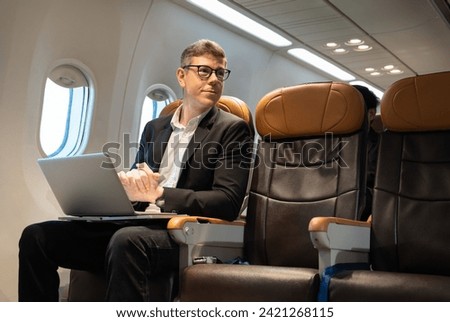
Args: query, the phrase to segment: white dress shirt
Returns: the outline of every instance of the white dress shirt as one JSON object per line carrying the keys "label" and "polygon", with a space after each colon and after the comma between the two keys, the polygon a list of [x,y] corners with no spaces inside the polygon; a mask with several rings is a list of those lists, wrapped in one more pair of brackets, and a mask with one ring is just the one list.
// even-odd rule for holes
{"label": "white dress shirt", "polygon": [[200,122],[209,111],[210,109],[190,120],[186,126],[183,125],[179,122],[183,105],[180,105],[175,112],[171,120],[172,132],[168,142],[167,147],[163,155],[159,172],[164,177],[159,186],[174,188],[177,184],[183,165],[183,158],[186,152],[188,145],[194,134]]}

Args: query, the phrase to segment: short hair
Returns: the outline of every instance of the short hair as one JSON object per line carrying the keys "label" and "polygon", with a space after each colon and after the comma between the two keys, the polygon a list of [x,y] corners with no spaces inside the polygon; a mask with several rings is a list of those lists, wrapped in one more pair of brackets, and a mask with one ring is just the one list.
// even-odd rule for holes
{"label": "short hair", "polygon": [[379,103],[379,100],[375,94],[366,87],[365,86],[357,85],[352,85],[362,94],[365,104],[367,110],[372,109],[376,109]]}
{"label": "short hair", "polygon": [[202,39],[195,42],[190,45],[182,52],[181,59],[181,66],[188,65],[191,61],[191,57],[197,57],[209,54],[217,58],[221,59],[225,59],[226,57],[224,49],[217,43],[213,41],[206,39]]}

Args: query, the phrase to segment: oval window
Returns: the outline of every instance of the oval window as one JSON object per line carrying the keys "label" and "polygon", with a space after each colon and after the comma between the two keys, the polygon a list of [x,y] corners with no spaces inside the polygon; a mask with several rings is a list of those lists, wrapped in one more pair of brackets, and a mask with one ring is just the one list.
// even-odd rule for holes
{"label": "oval window", "polygon": [[86,135],[86,129],[89,101],[89,84],[84,74],[76,67],[69,65],[62,65],[53,69],[46,81],[42,111],[40,130],[40,145],[43,152],[48,157],[73,155],[78,152]]}
{"label": "oval window", "polygon": [[140,126],[139,131],[140,136],[147,122],[158,117],[162,109],[167,105],[172,102],[176,100],[176,96],[173,90],[169,87],[163,84],[156,84],[151,86],[148,90],[142,106]]}

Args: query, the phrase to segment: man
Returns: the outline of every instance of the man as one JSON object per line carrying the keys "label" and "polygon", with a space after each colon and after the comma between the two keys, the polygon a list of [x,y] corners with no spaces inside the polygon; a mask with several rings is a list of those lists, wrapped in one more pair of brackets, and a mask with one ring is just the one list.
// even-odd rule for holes
{"label": "man", "polygon": [[[118,174],[130,200],[134,202],[137,209],[142,209],[154,203],[165,211],[207,216],[231,220],[237,217],[245,194],[251,156],[249,146],[252,140],[249,127],[245,121],[229,113],[219,110],[215,105],[222,94],[224,82],[230,73],[224,51],[217,43],[209,40],[199,40],[185,49],[181,57],[181,64],[176,73],[178,81],[184,92],[183,103],[172,116],[163,117],[150,121],[143,132],[135,164],[130,172]],[[139,226],[131,224],[49,221],[28,226],[23,232],[19,245],[19,301],[57,301],[59,282],[57,267],[95,271],[105,271],[108,285],[106,301],[148,301],[151,297],[150,281],[167,272],[177,270],[178,264],[178,246],[173,242],[165,228],[165,223],[151,222]]]}
{"label": "man", "polygon": [[379,135],[377,131],[375,131],[372,125],[376,115],[376,110],[379,103],[379,100],[374,93],[364,86],[358,85],[353,85],[362,95],[364,100],[369,122],[368,144],[367,149],[368,152],[367,157],[367,178],[366,201],[366,205],[364,210],[361,216],[361,220],[367,220],[372,212],[372,199],[375,176],[376,168],[377,164],[379,140]]}

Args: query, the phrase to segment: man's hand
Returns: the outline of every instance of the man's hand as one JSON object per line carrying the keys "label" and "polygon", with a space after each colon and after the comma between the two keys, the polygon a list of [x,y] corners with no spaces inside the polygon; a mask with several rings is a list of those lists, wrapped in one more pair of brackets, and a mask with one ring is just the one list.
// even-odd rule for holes
{"label": "man's hand", "polygon": [[159,173],[155,173],[150,169],[146,163],[138,163],[136,169],[133,169],[127,172],[122,171],[118,173],[119,178],[127,194],[128,198],[132,201],[136,201],[149,202],[154,203],[156,199],[163,195],[163,188],[158,186],[160,177]]}

